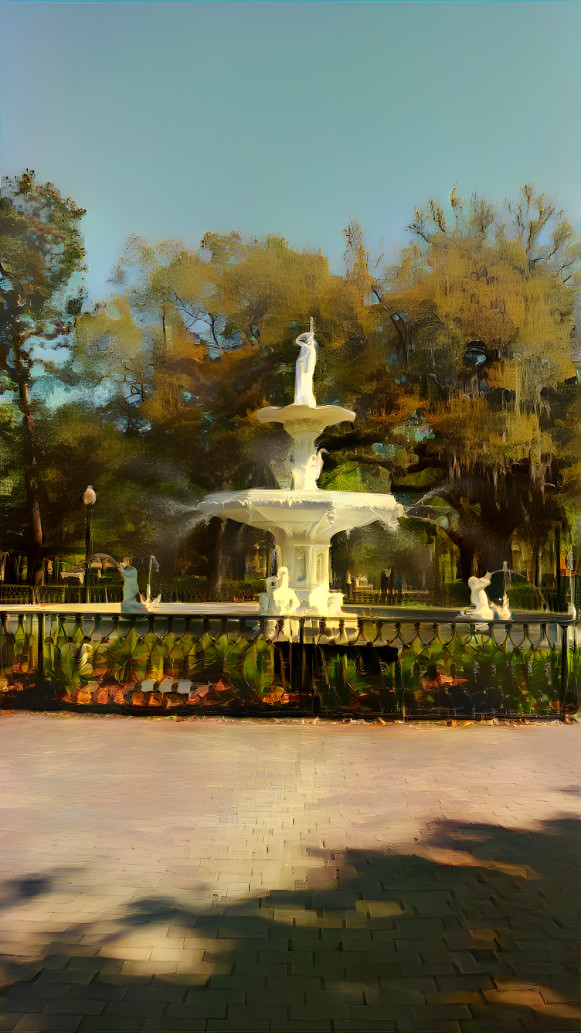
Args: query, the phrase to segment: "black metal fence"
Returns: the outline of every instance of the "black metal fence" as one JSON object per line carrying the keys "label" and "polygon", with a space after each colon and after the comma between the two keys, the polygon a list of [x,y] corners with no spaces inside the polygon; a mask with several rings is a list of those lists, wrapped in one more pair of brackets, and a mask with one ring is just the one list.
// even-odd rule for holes
{"label": "black metal fence", "polygon": [[[66,606],[73,606],[85,602],[85,589],[82,584],[52,585],[45,585],[33,586],[21,584],[6,584],[0,582],[0,605],[31,605],[54,604]],[[123,585],[90,585],[90,592],[91,603],[98,604],[117,603],[122,601],[123,595]]]}
{"label": "black metal fence", "polygon": [[[470,593],[466,584],[460,581],[441,585],[436,592],[404,588],[383,593],[372,586],[351,587],[345,597],[345,602],[361,606],[408,606],[413,609],[419,605],[442,606],[461,609],[470,606]],[[562,576],[560,580],[560,588],[544,585],[542,591],[529,583],[521,584],[515,583],[509,590],[510,610],[534,610],[543,613],[566,613],[570,602],[574,601],[577,611],[581,612],[581,577],[574,577],[572,596],[570,578]],[[50,584],[32,587],[25,584],[11,584],[0,581],[0,606],[8,604],[58,604],[64,607],[74,606],[85,601],[85,589],[82,583]],[[152,594],[161,595],[164,602],[202,603],[212,601],[209,587],[205,579],[161,579],[156,576]],[[97,604],[121,602],[124,585],[108,581],[105,577],[96,582],[92,577],[89,589],[91,602]],[[256,599],[260,587],[231,581],[224,586],[224,598],[235,602]]]}
{"label": "black metal fence", "polygon": [[266,618],[255,615],[135,615],[32,612],[0,613],[0,686],[2,706],[110,710],[126,713],[152,713],[313,714],[393,719],[511,717],[562,718],[579,708],[581,660],[571,619],[531,615],[529,619],[475,623],[469,619],[444,620],[349,617],[328,622],[304,617]]}

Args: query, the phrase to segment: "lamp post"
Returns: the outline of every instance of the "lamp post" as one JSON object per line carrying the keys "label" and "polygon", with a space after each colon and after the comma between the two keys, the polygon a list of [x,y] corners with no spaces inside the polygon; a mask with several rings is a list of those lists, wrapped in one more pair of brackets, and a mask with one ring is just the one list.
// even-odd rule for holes
{"label": "lamp post", "polygon": [[90,574],[89,565],[89,558],[91,554],[91,539],[92,507],[96,501],[96,493],[90,484],[85,490],[82,497],[83,503],[85,507],[85,528],[86,532],[85,537],[85,603],[90,603],[90,593],[89,578]]}
{"label": "lamp post", "polygon": [[576,619],[577,615],[575,604],[575,591],[573,550],[569,549],[566,558],[566,565],[569,578],[570,596],[570,601],[568,607],[569,615],[574,619]]}

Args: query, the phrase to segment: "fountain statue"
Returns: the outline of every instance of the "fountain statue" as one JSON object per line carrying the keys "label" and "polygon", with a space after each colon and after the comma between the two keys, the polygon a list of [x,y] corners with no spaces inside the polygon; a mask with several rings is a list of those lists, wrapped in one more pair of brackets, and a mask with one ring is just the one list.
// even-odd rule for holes
{"label": "fountain statue", "polygon": [[272,615],[284,614],[289,615],[293,614],[298,610],[300,602],[296,592],[289,585],[289,573],[287,568],[282,566],[277,575],[266,579],[267,587],[266,593],[261,593],[259,597],[260,608],[262,613]]}
{"label": "fountain statue", "polygon": [[315,408],[316,402],[313,390],[313,375],[317,358],[314,331],[310,331],[299,336],[296,341],[300,348],[299,355],[296,364],[295,391],[294,400],[296,404],[305,404]]}
{"label": "fountain statue", "polygon": [[145,604],[141,601],[138,584],[138,570],[132,565],[130,557],[124,557],[122,563],[118,565],[118,569],[123,579],[123,600],[121,606],[122,613],[135,613],[146,612],[147,608]]}
{"label": "fountain statue", "polygon": [[215,516],[248,524],[271,532],[275,538],[279,576],[275,579],[267,579],[267,589],[260,597],[261,612],[271,615],[289,615],[336,616],[342,613],[343,594],[330,589],[329,580],[330,541],[334,534],[380,521],[393,530],[398,530],[398,518],[404,515],[403,507],[390,494],[346,492],[320,489],[318,484],[327,450],[316,447],[316,440],[327,427],[355,420],[355,413],[338,405],[317,405],[313,389],[313,376],[316,365],[317,349],[312,319],[310,329],[295,340],[300,349],[296,365],[294,401],[285,407],[265,407],[256,413],[260,422],[282,424],[288,436],[291,467],[290,489],[254,489],[218,492],[207,496],[199,505],[200,512],[208,518]]}
{"label": "fountain statue", "polygon": [[511,620],[508,598],[505,593],[500,604],[490,601],[486,590],[491,584],[492,575],[488,572],[480,578],[473,576],[468,579],[468,586],[471,592],[471,605],[469,609],[463,611],[464,615],[484,620]]}
{"label": "fountain statue", "polygon": [[121,608],[121,613],[144,613],[159,608],[161,601],[161,594],[152,599],[151,592],[151,581],[152,561],[155,561],[156,569],[160,570],[154,556],[150,557],[147,593],[145,597],[139,592],[138,577],[138,572],[132,563],[131,557],[125,556],[120,564],[112,557],[107,554],[95,554],[89,558],[89,564],[94,566],[97,559],[101,565],[101,569],[111,568],[116,569],[123,579],[123,597]]}

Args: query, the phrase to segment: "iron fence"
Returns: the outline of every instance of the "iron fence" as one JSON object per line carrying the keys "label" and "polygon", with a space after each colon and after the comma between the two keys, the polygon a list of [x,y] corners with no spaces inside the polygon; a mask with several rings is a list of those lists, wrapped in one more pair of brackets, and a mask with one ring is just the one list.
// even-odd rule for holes
{"label": "iron fence", "polygon": [[[33,586],[21,584],[9,584],[0,582],[0,605],[15,605],[61,604],[65,606],[73,606],[85,602],[85,589],[83,585],[43,585]],[[91,603],[97,604],[121,602],[123,595],[123,585],[90,585],[90,592]]]}
{"label": "iron fence", "polygon": [[[397,590],[382,592],[372,586],[352,587],[346,598],[346,603],[364,606],[390,606],[423,604],[427,606],[469,607],[469,590],[464,582],[443,584],[437,592],[404,588]],[[513,590],[512,609],[534,609],[540,614],[545,612],[566,613],[570,601],[574,602],[578,613],[581,609],[581,578],[575,577],[572,593],[570,579],[562,576],[560,590],[553,586],[544,586],[542,591],[529,584]],[[53,603],[74,606],[85,601],[85,589],[82,583],[50,584],[35,586],[23,584],[11,584],[0,581],[0,604],[20,604]],[[161,594],[164,602],[202,603],[211,601],[207,583],[198,585],[175,579],[156,579],[152,595]],[[90,601],[95,604],[121,601],[123,594],[123,584],[90,582]],[[257,593],[243,584],[229,583],[225,595],[234,602],[257,599]]]}
{"label": "iron fence", "polygon": [[265,618],[254,615],[119,615],[68,611],[62,613],[36,612],[0,613],[0,685],[2,706],[50,707],[108,709],[134,713],[176,710],[182,713],[266,713],[380,716],[390,719],[513,717],[562,718],[579,708],[580,658],[571,619],[531,615],[530,619],[474,623],[468,619],[444,620],[354,617],[328,622],[305,617]]}

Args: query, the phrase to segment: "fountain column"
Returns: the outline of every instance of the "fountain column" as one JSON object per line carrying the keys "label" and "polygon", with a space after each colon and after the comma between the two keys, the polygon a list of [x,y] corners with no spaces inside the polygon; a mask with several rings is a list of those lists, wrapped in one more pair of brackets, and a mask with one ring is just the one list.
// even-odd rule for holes
{"label": "fountain column", "polygon": [[317,354],[312,318],[310,330],[296,338],[300,349],[296,365],[294,403],[282,408],[267,407],[258,411],[257,417],[259,421],[281,423],[290,438],[291,488],[287,494],[289,514],[288,522],[277,518],[276,540],[280,551],[281,565],[288,570],[290,587],[295,591],[300,602],[299,612],[323,614],[340,612],[342,601],[341,593],[331,593],[329,583],[329,561],[330,537],[334,532],[335,513],[332,507],[319,512],[311,510],[308,524],[295,518],[300,507],[307,513],[314,494],[324,496],[317,485],[324,461],[325,450],[317,450],[315,441],[325,428],[341,422],[353,422],[356,413],[338,406],[317,406],[312,384]]}

